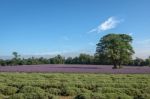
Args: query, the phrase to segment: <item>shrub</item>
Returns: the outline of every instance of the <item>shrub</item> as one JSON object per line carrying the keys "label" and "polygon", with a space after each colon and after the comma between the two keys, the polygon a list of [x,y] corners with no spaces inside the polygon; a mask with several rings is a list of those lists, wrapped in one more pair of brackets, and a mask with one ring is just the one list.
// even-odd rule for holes
{"label": "shrub", "polygon": [[106,99],[105,95],[98,93],[92,93],[91,95],[91,99]]}
{"label": "shrub", "polygon": [[107,93],[105,94],[104,94],[106,98],[107,99],[134,99],[132,97],[125,94],[121,94],[113,93]]}
{"label": "shrub", "polygon": [[137,96],[141,94],[141,91],[139,89],[129,88],[124,88],[124,92],[128,95],[133,96]]}
{"label": "shrub", "polygon": [[77,95],[75,94],[79,93],[80,90],[77,89],[79,88],[69,87],[66,85],[62,84],[62,86],[60,90],[61,90],[61,95],[64,96],[68,96]]}
{"label": "shrub", "polygon": [[47,99],[49,98],[47,97],[52,97],[50,98],[49,99],[53,99],[52,96],[49,96],[49,94],[47,94],[44,90],[39,87],[25,86],[19,91],[22,93],[24,93],[24,95],[23,95],[25,99]]}
{"label": "shrub", "polygon": [[98,87],[92,90],[93,92],[97,92],[102,93],[102,87]]}
{"label": "shrub", "polygon": [[26,86],[25,86],[19,91],[22,93],[34,93],[32,92],[37,93],[45,93],[45,91],[39,87]]}
{"label": "shrub", "polygon": [[121,93],[121,91],[119,89],[111,87],[105,87],[101,89],[101,92],[104,93]]}
{"label": "shrub", "polygon": [[61,90],[61,95],[64,96],[74,95],[75,93],[76,92],[68,87],[62,87]]}
{"label": "shrub", "polygon": [[20,94],[15,94],[9,97],[8,99],[57,99],[57,97],[53,95],[49,94],[37,93],[26,93],[22,94],[24,93],[18,93]]}
{"label": "shrub", "polygon": [[150,99],[150,94],[139,94],[141,95],[134,96],[134,99]]}
{"label": "shrub", "polygon": [[23,95],[25,94],[22,93],[18,93],[20,94],[15,94],[10,96],[8,99],[24,99]]}
{"label": "shrub", "polygon": [[81,93],[91,93],[91,91],[87,89],[83,88],[80,89]]}
{"label": "shrub", "polygon": [[61,94],[61,90],[56,88],[49,88],[45,90],[47,91],[45,92],[51,93],[49,94],[60,95]]}
{"label": "shrub", "polygon": [[144,98],[146,99],[150,99],[150,94],[143,94]]}
{"label": "shrub", "polygon": [[69,87],[69,92],[70,90],[69,94],[72,95],[76,95],[81,93],[82,91],[83,90],[75,87]]}
{"label": "shrub", "polygon": [[23,87],[24,85],[24,84],[19,82],[16,82],[8,84],[10,86],[15,87],[19,89]]}
{"label": "shrub", "polygon": [[148,87],[141,90],[143,93],[146,93],[150,94],[150,87]]}
{"label": "shrub", "polygon": [[65,89],[65,92],[63,89],[63,93],[64,91],[66,95],[69,96],[76,95],[76,91],[71,88],[70,89],[69,87]]}
{"label": "shrub", "polygon": [[73,99],[91,99],[91,97],[89,93],[84,93],[80,94],[74,97],[76,98]]}
{"label": "shrub", "polygon": [[[37,80],[37,82],[32,84],[32,86],[39,87],[43,89],[52,88],[60,88],[60,86],[61,86],[59,81],[55,81],[51,80],[50,81],[46,80],[43,82],[42,80],[42,82]],[[40,79],[44,79],[42,78],[37,78]]]}
{"label": "shrub", "polygon": [[75,87],[82,88],[86,87],[85,86],[85,84],[81,82],[77,82],[79,83],[75,84]]}
{"label": "shrub", "polygon": [[48,96],[48,99],[60,99],[56,96],[51,94],[46,95]]}
{"label": "shrub", "polygon": [[147,84],[138,83],[135,83],[131,84],[132,87],[137,89],[146,88],[147,86]]}
{"label": "shrub", "polygon": [[95,89],[97,86],[96,85],[91,83],[92,84],[84,84],[84,88],[85,88],[89,90]]}
{"label": "shrub", "polygon": [[[42,93],[35,93],[31,92],[33,93],[25,93],[24,95],[24,99],[48,99],[48,96]],[[51,98],[49,99],[54,99],[52,98]]]}
{"label": "shrub", "polygon": [[118,99],[133,99],[133,97],[125,94],[120,94],[118,97]]}
{"label": "shrub", "polygon": [[2,94],[0,94],[0,99],[5,99],[5,96]]}
{"label": "shrub", "polygon": [[15,87],[8,86],[3,90],[3,94],[6,95],[12,95],[16,93],[18,89]]}
{"label": "shrub", "polygon": [[122,83],[115,83],[113,87],[118,88],[132,88],[130,84]]}
{"label": "shrub", "polygon": [[3,84],[0,84],[0,93],[3,94],[5,89],[7,86]]}

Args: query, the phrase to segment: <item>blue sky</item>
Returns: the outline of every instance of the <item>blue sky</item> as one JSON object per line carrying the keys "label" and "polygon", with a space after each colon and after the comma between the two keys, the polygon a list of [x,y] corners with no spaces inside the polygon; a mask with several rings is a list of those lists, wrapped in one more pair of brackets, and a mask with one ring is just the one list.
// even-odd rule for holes
{"label": "blue sky", "polygon": [[93,54],[95,51],[96,45],[101,37],[109,33],[125,33],[130,35],[134,38],[133,45],[134,49],[136,53],[135,56],[144,58],[150,55],[150,12],[150,0],[0,0],[0,56],[9,56],[14,51],[16,51],[22,55],[39,55],[66,54],[71,56],[80,53],[88,53]]}

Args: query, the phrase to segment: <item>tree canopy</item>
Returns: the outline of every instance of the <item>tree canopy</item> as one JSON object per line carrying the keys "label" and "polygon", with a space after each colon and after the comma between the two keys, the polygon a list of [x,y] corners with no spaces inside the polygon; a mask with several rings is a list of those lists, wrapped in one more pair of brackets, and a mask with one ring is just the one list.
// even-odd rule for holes
{"label": "tree canopy", "polygon": [[109,34],[104,36],[100,39],[100,40],[97,45],[96,52],[96,54],[104,56],[106,60],[107,59],[109,60],[113,63],[114,67],[112,68],[117,68],[119,67],[120,69],[121,65],[121,64],[129,62],[129,60],[133,59],[132,58],[133,53],[134,55],[134,51],[131,45],[132,41],[132,37],[126,34]]}

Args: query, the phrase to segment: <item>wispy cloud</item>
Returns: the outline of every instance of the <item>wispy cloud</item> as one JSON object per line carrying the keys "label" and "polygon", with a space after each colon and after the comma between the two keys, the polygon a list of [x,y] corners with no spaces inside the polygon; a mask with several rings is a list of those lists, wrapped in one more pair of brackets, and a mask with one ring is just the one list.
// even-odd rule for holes
{"label": "wispy cloud", "polygon": [[94,32],[100,33],[100,32],[104,31],[115,28],[122,20],[120,20],[115,17],[109,17],[106,21],[102,22],[99,26],[89,31],[89,33]]}

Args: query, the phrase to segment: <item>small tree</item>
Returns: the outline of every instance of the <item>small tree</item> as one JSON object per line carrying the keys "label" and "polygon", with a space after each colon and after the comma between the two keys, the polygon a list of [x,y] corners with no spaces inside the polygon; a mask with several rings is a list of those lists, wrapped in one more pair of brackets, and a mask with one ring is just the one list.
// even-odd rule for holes
{"label": "small tree", "polygon": [[12,53],[15,59],[17,59],[21,56],[20,55],[19,56],[17,52],[14,52]]}
{"label": "small tree", "polygon": [[82,64],[92,64],[94,59],[94,57],[90,55],[82,53],[79,55],[79,63]]}
{"label": "small tree", "polygon": [[134,65],[137,66],[144,66],[145,64],[144,60],[140,58],[136,57],[136,59],[134,61]]}
{"label": "small tree", "polygon": [[100,39],[99,43],[97,44],[96,53],[97,54],[103,55],[107,58],[106,59],[110,60],[113,63],[114,67],[112,68],[118,68],[118,67],[120,68],[122,64],[126,64],[130,60],[132,59],[132,54],[134,54],[134,53],[133,49],[131,45],[132,39],[132,37],[126,34],[109,34],[107,35],[106,35]]}
{"label": "small tree", "polygon": [[50,59],[52,64],[64,64],[65,60],[65,58],[60,55],[59,55],[55,56],[55,57]]}
{"label": "small tree", "polygon": [[20,54],[19,56],[17,52],[14,52],[12,53],[14,57],[12,60],[13,65],[17,65],[20,64],[21,59],[20,58]]}
{"label": "small tree", "polygon": [[72,64],[72,59],[73,61],[72,57],[68,57],[65,61],[65,64]]}
{"label": "small tree", "polygon": [[150,55],[145,61],[147,63],[144,63],[148,66],[150,66]]}

